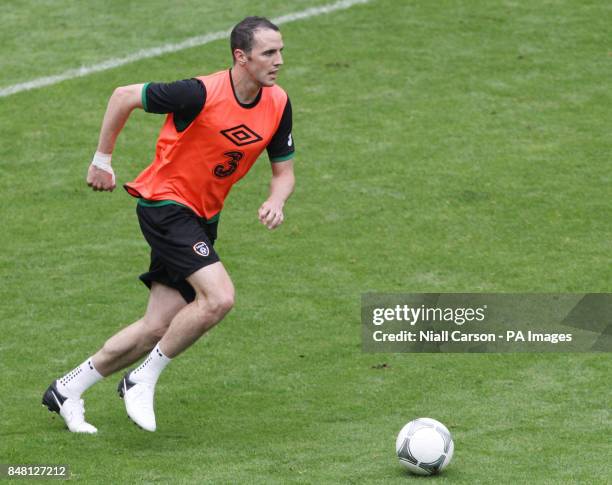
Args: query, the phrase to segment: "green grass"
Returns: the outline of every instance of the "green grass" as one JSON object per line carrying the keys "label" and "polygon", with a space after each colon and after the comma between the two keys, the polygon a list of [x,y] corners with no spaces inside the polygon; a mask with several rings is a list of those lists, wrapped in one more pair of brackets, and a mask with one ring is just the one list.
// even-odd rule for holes
{"label": "green grass", "polygon": [[[217,248],[237,287],[237,306],[223,323],[166,369],[155,397],[159,430],[152,436],[131,425],[115,392],[117,375],[87,391],[87,417],[101,430],[96,437],[72,435],[38,404],[47,383],[94,352],[108,336],[143,313],[147,293],[136,277],[148,265],[148,250],[138,228],[132,199],[122,191],[104,195],[88,191],[83,181],[108,97],[116,85],[153,80],[173,80],[225,68],[229,58],[226,40],[0,100],[0,190],[3,195],[0,239],[1,404],[0,463],[69,463],[74,479],[88,483],[400,483],[423,480],[405,475],[394,456],[395,435],[410,418],[429,415],[447,424],[455,437],[456,455],[446,473],[426,481],[456,483],[608,483],[611,473],[609,354],[538,354],[460,355],[362,354],[359,299],[363,292],[611,292],[610,130],[612,61],[607,33],[611,7],[601,2],[407,2],[376,0],[362,6],[283,26],[286,65],[279,81],[293,99],[298,186],[286,209],[286,224],[272,233],[257,223],[256,212],[267,193],[269,170],[265,155],[232,193],[222,217]],[[228,26],[247,13],[282,14],[325,2],[240,2],[230,10],[205,2],[183,2],[166,13],[166,4],[150,0],[147,13],[134,2],[115,2],[101,13],[74,2],[13,2],[7,10],[14,21],[2,33],[0,87]],[[136,112],[119,139],[114,158],[120,183],[132,179],[150,160],[162,117]],[[166,15],[163,30],[155,23]]]}

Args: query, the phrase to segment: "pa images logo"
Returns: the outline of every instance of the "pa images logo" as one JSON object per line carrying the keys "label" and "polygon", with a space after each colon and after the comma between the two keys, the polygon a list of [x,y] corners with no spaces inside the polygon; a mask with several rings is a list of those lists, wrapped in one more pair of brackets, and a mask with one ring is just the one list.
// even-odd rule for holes
{"label": "pa images logo", "polygon": [[206,243],[201,241],[193,245],[193,250],[199,255],[204,257],[208,256],[210,252],[208,247]]}

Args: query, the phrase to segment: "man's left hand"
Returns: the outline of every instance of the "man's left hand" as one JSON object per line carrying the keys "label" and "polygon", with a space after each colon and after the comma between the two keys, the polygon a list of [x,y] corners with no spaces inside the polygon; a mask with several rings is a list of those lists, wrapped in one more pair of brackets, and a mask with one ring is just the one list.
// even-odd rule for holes
{"label": "man's left hand", "polygon": [[283,208],[284,204],[268,200],[266,200],[259,209],[258,213],[260,222],[265,225],[269,229],[274,229],[280,225],[284,221]]}

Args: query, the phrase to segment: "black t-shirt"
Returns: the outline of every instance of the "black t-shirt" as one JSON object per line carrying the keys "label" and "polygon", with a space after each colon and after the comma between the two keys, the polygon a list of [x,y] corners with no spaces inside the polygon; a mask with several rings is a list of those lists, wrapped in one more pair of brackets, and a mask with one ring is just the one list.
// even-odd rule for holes
{"label": "black t-shirt", "polygon": [[[177,131],[183,131],[190,125],[204,108],[207,95],[205,86],[200,80],[193,78],[167,83],[146,83],[143,89],[143,104],[145,111],[152,113],[166,114],[170,112],[174,113],[174,121]],[[278,129],[267,146],[267,150],[270,161],[277,162],[292,159],[295,149],[292,137],[292,110],[289,98],[287,100]],[[246,108],[255,107],[261,97],[261,90],[255,100],[250,105],[240,104]]]}

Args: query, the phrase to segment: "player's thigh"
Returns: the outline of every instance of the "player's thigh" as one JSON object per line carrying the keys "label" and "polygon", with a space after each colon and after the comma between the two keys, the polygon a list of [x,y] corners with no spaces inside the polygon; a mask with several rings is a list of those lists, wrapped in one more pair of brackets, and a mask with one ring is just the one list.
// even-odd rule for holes
{"label": "player's thigh", "polygon": [[234,287],[229,275],[221,262],[216,262],[201,268],[187,277],[187,281],[189,282],[196,292],[197,298],[202,298],[229,306],[233,306],[234,294]]}
{"label": "player's thigh", "polygon": [[153,329],[163,330],[167,328],[174,317],[187,303],[179,291],[175,289],[160,283],[154,281],[151,286],[150,295],[144,319],[146,325]]}

